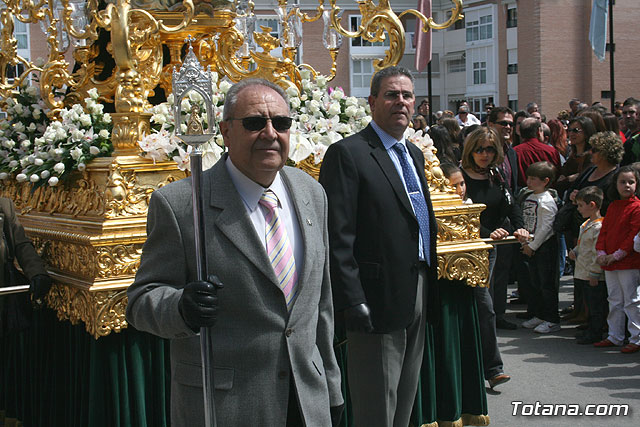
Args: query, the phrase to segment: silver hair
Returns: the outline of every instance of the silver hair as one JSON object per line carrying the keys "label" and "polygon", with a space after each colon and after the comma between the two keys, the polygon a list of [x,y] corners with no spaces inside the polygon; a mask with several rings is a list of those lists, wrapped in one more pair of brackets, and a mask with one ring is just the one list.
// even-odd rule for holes
{"label": "silver hair", "polygon": [[226,121],[232,118],[241,91],[249,87],[258,86],[263,86],[271,89],[280,95],[287,105],[288,115],[290,114],[289,100],[285,91],[279,86],[274,83],[262,78],[248,78],[240,81],[234,84],[227,92],[223,109],[223,121]]}

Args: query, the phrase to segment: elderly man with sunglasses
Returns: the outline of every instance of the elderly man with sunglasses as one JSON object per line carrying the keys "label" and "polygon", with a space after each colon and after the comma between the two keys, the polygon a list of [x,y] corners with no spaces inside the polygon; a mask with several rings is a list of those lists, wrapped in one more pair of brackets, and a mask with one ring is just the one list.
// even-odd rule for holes
{"label": "elderly man with sunglasses", "polygon": [[266,80],[248,79],[234,85],[227,94],[220,129],[229,152],[203,176],[203,189],[208,281],[196,281],[196,273],[190,178],[166,186],[152,193],[148,216],[148,236],[135,282],[128,291],[127,320],[138,329],[171,339],[171,421],[174,426],[203,426],[204,420],[200,340],[197,335],[201,327],[211,327],[216,413],[218,427],[254,425],[300,427],[305,426],[325,427],[339,424],[343,406],[340,373],[333,350],[334,325],[328,254],[327,201],[321,186],[304,172],[285,166],[289,150],[289,130],[292,123],[287,97],[282,89]]}

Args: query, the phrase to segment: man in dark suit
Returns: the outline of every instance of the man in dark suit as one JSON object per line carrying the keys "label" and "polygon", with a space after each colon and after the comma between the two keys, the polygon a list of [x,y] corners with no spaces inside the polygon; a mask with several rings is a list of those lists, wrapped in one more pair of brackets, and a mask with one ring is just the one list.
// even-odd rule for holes
{"label": "man in dark suit", "polygon": [[343,404],[340,375],[333,349],[333,311],[328,259],[327,202],[322,187],[303,171],[284,166],[289,150],[290,112],[286,96],[281,88],[261,79],[247,79],[233,86],[226,96],[221,129],[229,153],[202,175],[208,271],[218,277],[197,282],[190,179],[185,179],[157,190],[152,195],[148,216],[148,236],[135,282],[128,290],[127,320],[136,328],[171,339],[171,423],[175,426],[202,426],[204,421],[200,342],[197,334],[201,327],[211,327],[216,413],[219,427],[252,425],[300,427],[305,426],[328,427],[339,422]]}
{"label": "man in dark suit", "polygon": [[[501,329],[513,330],[517,329],[517,325],[505,319],[507,299],[507,292],[511,267],[519,249],[516,245],[498,245],[496,249],[497,253],[492,282],[489,289],[496,317],[496,328]],[[504,161],[499,168],[511,193],[515,196],[518,190],[518,166],[516,153],[511,145],[514,126],[513,111],[507,107],[495,107],[490,112],[487,121],[487,125],[496,130],[501,137],[504,156]],[[507,218],[503,228],[510,232],[515,231]],[[521,284],[522,280],[519,280],[519,289],[527,284]]]}
{"label": "man in dark suit", "polygon": [[424,157],[421,150],[403,137],[414,111],[414,94],[413,77],[409,71],[400,67],[391,67],[380,71],[373,77],[369,99],[373,120],[364,130],[330,146],[325,155],[319,179],[326,191],[329,202],[329,234],[331,250],[331,274],[336,314],[344,318],[347,335],[347,368],[353,414],[354,426],[404,427],[408,425],[416,391],[425,343],[426,303],[436,300],[430,291],[434,289],[437,269],[436,248],[437,229],[424,172]]}

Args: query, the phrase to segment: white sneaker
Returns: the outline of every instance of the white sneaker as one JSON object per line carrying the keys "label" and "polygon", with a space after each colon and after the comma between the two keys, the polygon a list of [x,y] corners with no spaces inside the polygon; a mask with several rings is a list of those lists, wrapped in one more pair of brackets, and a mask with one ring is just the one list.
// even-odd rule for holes
{"label": "white sneaker", "polygon": [[524,322],[521,325],[521,326],[528,329],[532,329],[537,327],[538,326],[545,322],[543,320],[536,317],[534,317]]}
{"label": "white sneaker", "polygon": [[543,334],[560,331],[561,328],[559,323],[554,323],[546,321],[545,321],[536,327],[535,326],[534,332],[538,333]]}

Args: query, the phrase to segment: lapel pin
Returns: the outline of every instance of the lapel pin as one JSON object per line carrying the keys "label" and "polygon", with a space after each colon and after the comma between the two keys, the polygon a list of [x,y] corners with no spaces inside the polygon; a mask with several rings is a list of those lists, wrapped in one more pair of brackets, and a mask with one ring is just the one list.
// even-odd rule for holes
{"label": "lapel pin", "polygon": [[306,221],[309,226],[313,226],[311,225],[313,224],[311,219],[309,218],[307,218]]}

